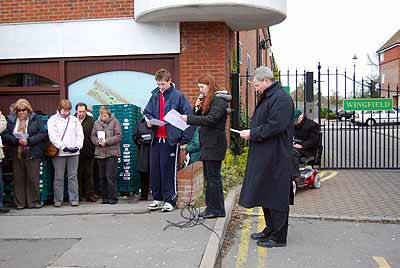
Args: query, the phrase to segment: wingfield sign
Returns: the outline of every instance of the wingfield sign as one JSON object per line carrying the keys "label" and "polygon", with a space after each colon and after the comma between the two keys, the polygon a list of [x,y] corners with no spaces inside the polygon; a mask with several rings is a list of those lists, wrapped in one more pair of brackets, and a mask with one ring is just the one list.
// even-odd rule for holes
{"label": "wingfield sign", "polygon": [[343,109],[346,111],[379,111],[392,110],[393,108],[393,100],[390,98],[370,98],[366,99],[345,99],[343,105]]}

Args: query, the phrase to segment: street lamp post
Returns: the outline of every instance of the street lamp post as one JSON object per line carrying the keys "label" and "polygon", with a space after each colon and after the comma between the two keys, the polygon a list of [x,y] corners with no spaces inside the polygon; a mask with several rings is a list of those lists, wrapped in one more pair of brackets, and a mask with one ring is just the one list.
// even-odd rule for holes
{"label": "street lamp post", "polygon": [[356,82],[356,77],[355,72],[356,64],[358,59],[355,53],[352,59],[353,63],[353,98],[355,98],[355,90],[356,84],[355,86]]}

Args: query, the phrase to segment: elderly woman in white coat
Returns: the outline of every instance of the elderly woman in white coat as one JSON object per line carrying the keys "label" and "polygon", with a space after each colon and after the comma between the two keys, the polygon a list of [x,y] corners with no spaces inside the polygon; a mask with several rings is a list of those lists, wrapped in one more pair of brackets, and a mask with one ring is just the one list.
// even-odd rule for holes
{"label": "elderly woman in white coat", "polygon": [[60,101],[56,114],[50,117],[48,121],[48,130],[50,142],[59,150],[58,155],[52,158],[52,160],[55,171],[54,182],[54,207],[61,207],[63,202],[64,186],[64,179],[65,169],[67,169],[68,185],[68,195],[71,206],[79,206],[79,197],[77,173],[79,160],[79,152],[83,145],[84,137],[82,125],[76,117],[70,114],[72,106],[69,100],[64,99]]}

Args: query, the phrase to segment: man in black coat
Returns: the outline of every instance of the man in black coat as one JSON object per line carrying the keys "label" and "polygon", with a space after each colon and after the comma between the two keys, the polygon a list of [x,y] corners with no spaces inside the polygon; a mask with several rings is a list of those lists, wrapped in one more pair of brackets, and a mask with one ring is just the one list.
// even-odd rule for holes
{"label": "man in black coat", "polygon": [[316,151],[318,147],[319,138],[320,132],[320,127],[317,123],[312,120],[308,119],[304,113],[300,110],[295,110],[294,115],[294,140],[293,149],[295,160],[296,168],[299,169],[299,159],[303,157],[309,158],[315,156]]}
{"label": "man in black coat", "polygon": [[251,128],[240,132],[240,136],[249,141],[249,152],[245,176],[239,201],[240,205],[247,208],[262,207],[266,224],[266,228],[261,232],[252,234],[251,238],[257,240],[257,245],[265,247],[282,247],[286,246],[288,226],[289,206],[289,200],[292,176],[294,172],[292,145],[293,141],[293,103],[291,97],[284,91],[279,83],[274,81],[272,69],[262,66],[255,70],[254,77],[252,83],[259,96],[251,124]]}
{"label": "man in black coat", "polygon": [[80,150],[78,170],[78,174],[79,196],[85,198],[89,202],[96,202],[97,200],[94,193],[93,169],[94,163],[94,155],[95,145],[91,142],[90,138],[94,123],[94,117],[87,115],[87,104],[79,102],[76,106],[77,116],[82,126],[84,134],[84,141],[82,149]]}

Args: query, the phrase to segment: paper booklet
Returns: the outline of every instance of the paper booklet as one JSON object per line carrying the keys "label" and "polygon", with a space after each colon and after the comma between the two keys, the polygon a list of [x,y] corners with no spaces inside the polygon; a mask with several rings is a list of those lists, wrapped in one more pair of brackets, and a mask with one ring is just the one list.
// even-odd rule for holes
{"label": "paper booklet", "polygon": [[187,129],[190,126],[181,118],[181,114],[175,110],[173,109],[172,109],[164,116],[164,120],[183,131]]}
{"label": "paper booklet", "polygon": [[230,128],[230,131],[235,133],[240,134],[240,131],[232,128]]}

